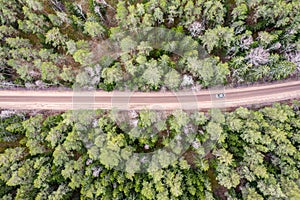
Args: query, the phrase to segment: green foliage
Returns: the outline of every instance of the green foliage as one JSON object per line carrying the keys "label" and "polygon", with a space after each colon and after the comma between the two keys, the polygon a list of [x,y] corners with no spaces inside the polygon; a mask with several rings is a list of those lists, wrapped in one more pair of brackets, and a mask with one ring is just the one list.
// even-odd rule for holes
{"label": "green foliage", "polygon": [[22,48],[32,48],[32,45],[31,45],[29,40],[27,39],[25,39],[17,37],[15,38],[8,38],[6,39],[6,43],[12,48],[17,48],[15,49]]}
{"label": "green foliage", "polygon": [[47,32],[45,36],[46,36],[46,40],[44,41],[48,44],[52,44],[54,47],[63,46],[64,46],[66,41],[66,37],[65,36],[61,34],[59,29],[55,27],[56,28],[53,28]]}
{"label": "green foliage", "polygon": [[[177,90],[183,87],[193,87],[199,84],[203,87],[207,87],[218,84],[237,84],[249,82],[279,80],[299,75],[299,54],[299,33],[299,3],[292,1],[246,1],[228,2],[217,0],[193,1],[182,0],[174,1],[169,0],[141,2],[132,1],[102,2],[91,0],[84,3],[60,1],[55,0],[47,3],[38,0],[10,1],[0,1],[1,39],[1,56],[0,81],[5,82],[14,82],[30,88],[39,87],[48,87],[53,84],[58,84],[53,72],[58,72],[54,66],[58,66],[61,72],[60,83],[65,86],[70,87],[76,82],[76,76],[82,76],[78,65],[88,66],[92,63],[96,64],[105,57],[112,57],[102,68],[111,67],[115,62],[120,62],[122,70],[116,73],[122,77],[116,78],[124,81],[120,84],[106,76],[95,85],[106,90],[123,89],[147,91],[160,89]],[[42,74],[40,58],[35,54],[43,48],[47,48],[60,59],[45,58],[42,62],[53,62],[53,71],[48,69],[51,75]],[[170,32],[157,30],[151,33],[149,27],[153,27],[170,29]],[[106,36],[110,37],[116,44],[107,44]],[[123,52],[119,58],[115,57],[119,49]],[[208,51],[208,55],[197,46],[202,46]],[[163,57],[169,57],[168,64],[164,63]],[[41,82],[41,78],[44,84],[32,84],[36,81]],[[115,17],[111,14],[115,9]],[[67,53],[72,55],[73,59],[69,57]],[[177,58],[183,56],[182,60]]]}
{"label": "green foliage", "polygon": [[189,120],[187,113],[184,112],[180,110],[175,110],[177,111],[174,111],[172,115],[173,115],[173,117],[169,119],[170,129],[175,131],[175,132],[179,133],[182,128],[186,125],[188,124]]}
{"label": "green foliage", "polygon": [[165,79],[164,82],[167,88],[171,90],[174,90],[178,88],[181,81],[180,78],[180,74],[175,70],[171,70],[165,75]]}
{"label": "green foliage", "polygon": [[20,136],[20,135],[24,133],[24,131],[23,127],[21,123],[25,118],[24,114],[20,113],[16,114],[15,112],[11,111],[5,111],[5,110],[1,112],[0,117],[0,142],[12,142],[17,140]]}
{"label": "green foliage", "polygon": [[162,75],[162,71],[160,69],[158,65],[157,67],[157,62],[153,60],[154,61],[149,62],[149,63],[146,70],[144,72],[142,76],[143,79],[147,85],[148,85],[155,90],[157,90],[160,84]]}
{"label": "green foliage", "polygon": [[45,30],[46,28],[49,24],[44,16],[45,15],[38,14],[36,13],[31,9],[29,7],[23,6],[22,9],[25,16],[25,19],[18,19],[18,21],[19,29],[27,33],[31,33],[35,34],[40,33],[45,33]]}
{"label": "green foliage", "polygon": [[[1,199],[9,198],[10,195],[20,199],[69,199],[75,194],[80,198],[101,198],[108,199],[119,198],[124,199],[134,197],[144,199],[209,199],[221,197],[216,192],[222,186],[228,190],[228,196],[237,199],[266,199],[271,198],[278,199],[282,198],[297,199],[299,195],[299,152],[297,148],[299,141],[299,101],[292,106],[278,104],[255,111],[241,108],[229,113],[222,113],[217,110],[211,110],[208,116],[200,112],[188,113],[181,111],[175,111],[164,120],[160,114],[153,111],[145,110],[138,113],[132,120],[137,120],[135,128],[130,131],[123,127],[130,127],[133,122],[125,121],[121,124],[115,123],[117,114],[100,111],[93,113],[87,111],[74,113],[68,112],[62,114],[47,116],[39,114],[23,121],[14,114],[5,113],[3,128],[15,134],[24,134],[24,138],[14,147],[7,147],[0,155],[0,185],[6,192],[0,191]],[[192,147],[181,156],[177,157],[177,147],[180,151],[181,143],[172,143],[172,138],[179,142],[183,136],[190,136],[194,134],[196,138],[191,143]],[[149,164],[135,153],[145,153],[155,151]]]}
{"label": "green foliage", "polygon": [[[276,104],[272,107],[266,107],[258,111],[251,111],[241,108],[232,113],[230,121],[235,118],[235,124],[229,124],[229,133],[237,135],[240,141],[239,143],[229,138],[229,142],[228,146],[230,151],[233,152],[239,162],[240,169],[238,171],[241,176],[247,179],[249,183],[254,181],[258,184],[257,187],[253,188],[246,184],[242,190],[243,197],[249,199],[264,199],[268,196],[272,196],[272,198],[285,198],[283,197],[289,193],[283,194],[286,187],[279,184],[284,184],[283,179],[287,178],[290,180],[297,180],[299,176],[299,173],[294,173],[297,167],[294,165],[299,161],[296,161],[298,157],[296,150],[291,143],[295,143],[291,136],[295,133],[297,134],[299,127],[291,126],[289,121],[298,118],[293,112],[291,107],[284,105]],[[237,123],[245,123],[244,127],[240,125],[236,126]],[[289,132],[290,136],[287,136],[287,132]]]}
{"label": "green foliage", "polygon": [[213,22],[217,24],[222,24],[224,21],[225,13],[226,13],[225,9],[225,5],[222,4],[221,1],[208,1],[204,3],[204,15],[207,20]]}
{"label": "green foliage", "polygon": [[99,23],[90,21],[86,21],[88,22],[85,22],[84,29],[84,33],[86,33],[93,37],[100,36],[104,36],[105,32],[105,30]]}
{"label": "green foliage", "polygon": [[14,0],[10,1],[1,0],[0,3],[0,15],[1,25],[7,24],[11,24],[17,21],[17,16],[20,9],[20,5],[18,5],[17,1]]}
{"label": "green foliage", "polygon": [[79,49],[81,50],[76,51],[73,56],[73,57],[75,61],[80,63],[82,65],[88,65],[91,61],[91,53],[87,50]]}
{"label": "green foliage", "polygon": [[104,84],[108,85],[116,83],[122,80],[122,71],[119,66],[120,65],[114,65],[113,67],[109,68],[107,68],[103,69],[101,76],[103,79],[104,77]]}
{"label": "green foliage", "polygon": [[226,47],[230,47],[232,42],[234,41],[234,31],[232,28],[217,26],[216,28],[207,30],[203,36],[201,38],[202,41],[204,46],[206,47],[209,53],[215,48]]}
{"label": "green foliage", "polygon": [[43,62],[41,66],[42,80],[51,82],[58,83],[58,76],[60,72],[59,73],[59,68],[52,63],[50,62]]}
{"label": "green foliage", "polygon": [[[230,113],[223,114],[215,110],[209,111],[209,117],[203,113],[197,112],[191,114],[181,111],[175,111],[165,119],[151,111],[141,111],[137,118],[115,124],[116,119],[102,111],[95,116],[87,112],[82,115],[65,114],[52,116],[37,115],[28,119],[23,115],[1,111],[0,130],[0,199],[7,199],[163,199],[208,199],[219,198],[217,188],[224,187],[228,190],[228,198],[237,199],[299,199],[299,133],[300,121],[298,107],[277,104],[256,111],[240,108]],[[0,0],[0,81],[17,83],[29,87],[43,87],[59,83],[69,87],[76,83],[83,87],[97,87],[107,90],[120,89],[145,91],[162,89],[177,90],[183,87],[192,87],[198,84],[205,87],[228,83],[233,85],[250,82],[279,80],[299,75],[299,13],[300,5],[298,1],[257,1],[183,0],[117,1],[92,1],[82,2],[26,0]],[[169,142],[174,139],[179,142],[182,135],[195,136],[192,146],[183,156],[188,162],[180,160],[170,164],[171,159],[183,148],[180,144]],[[156,161],[145,166],[133,153],[146,153],[158,150],[159,154]],[[158,27],[172,29],[168,32],[159,30],[148,33],[146,27]],[[109,46],[105,43],[106,35],[116,43]],[[114,167],[124,167],[126,172],[117,171]],[[200,50],[199,45],[205,47],[209,55]],[[147,171],[143,174],[136,173],[141,169]],[[136,127],[129,132],[125,127]]]}

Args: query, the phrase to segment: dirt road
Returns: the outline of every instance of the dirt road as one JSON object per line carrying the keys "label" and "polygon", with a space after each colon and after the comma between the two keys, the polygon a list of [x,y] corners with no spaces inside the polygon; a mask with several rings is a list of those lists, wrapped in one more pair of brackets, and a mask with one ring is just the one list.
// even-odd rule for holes
{"label": "dirt road", "polygon": [[[98,91],[94,92],[52,91],[22,91],[0,90],[0,109],[35,110],[53,110],[86,109],[98,109],[96,108],[107,109],[117,108],[123,110],[134,109],[138,110],[148,108],[148,109],[165,110],[181,109],[188,110],[206,110],[214,107],[225,108],[232,108],[242,106],[246,106],[270,103],[294,99],[300,99],[300,81],[293,81],[289,82],[259,86],[238,88],[213,88],[209,90],[204,90],[197,92],[153,92],[145,93],[139,92],[135,93],[131,92],[108,92]],[[225,93],[225,98],[216,98],[217,93]]]}

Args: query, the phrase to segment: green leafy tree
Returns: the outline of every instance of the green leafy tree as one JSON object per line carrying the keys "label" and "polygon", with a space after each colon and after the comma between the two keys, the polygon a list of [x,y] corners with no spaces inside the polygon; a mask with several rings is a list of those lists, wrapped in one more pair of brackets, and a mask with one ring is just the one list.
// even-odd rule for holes
{"label": "green leafy tree", "polygon": [[58,190],[53,191],[48,198],[50,200],[66,199],[71,196],[71,190],[67,185],[63,184],[62,184],[56,189]]}
{"label": "green leafy tree", "polygon": [[57,66],[50,62],[43,62],[41,66],[42,78],[42,80],[52,82],[55,84],[59,83],[58,82],[58,77],[60,73],[60,69]]}
{"label": "green leafy tree", "polygon": [[282,79],[287,77],[294,72],[297,66],[295,64],[288,61],[281,61],[283,62],[276,63],[275,66],[271,67],[270,71],[270,75],[273,79],[278,80]]}
{"label": "green leafy tree", "polygon": [[72,68],[70,67],[64,67],[62,70],[61,74],[60,72],[60,77],[61,77],[63,81],[69,82],[71,83],[75,81],[75,74]]}
{"label": "green leafy tree", "polygon": [[8,45],[12,48],[18,49],[19,48],[32,48],[32,45],[31,45],[29,40],[27,39],[25,39],[17,37],[15,38],[8,38],[5,40]]}
{"label": "green leafy tree", "polygon": [[138,45],[136,41],[129,36],[128,36],[124,38],[123,38],[120,43],[120,45],[122,52],[126,53],[129,52],[133,52],[137,46]]}
{"label": "green leafy tree", "polygon": [[263,200],[264,198],[259,194],[255,191],[255,189],[248,186],[247,187],[242,189],[243,197],[244,198],[248,200]]}
{"label": "green leafy tree", "polygon": [[55,27],[56,28],[53,28],[46,33],[46,38],[45,42],[48,44],[52,44],[55,47],[62,46],[63,48],[66,42],[66,36],[60,33],[60,32],[59,28]]}
{"label": "green leafy tree", "polygon": [[180,78],[180,74],[175,70],[170,70],[165,76],[164,80],[164,84],[171,90],[175,90],[178,89],[179,85],[181,81]]}
{"label": "green leafy tree", "polygon": [[104,80],[104,84],[111,85],[117,83],[123,79],[122,74],[123,76],[123,73],[119,66],[117,65],[112,66],[114,67],[104,68],[102,71],[101,76]]}
{"label": "green leafy tree", "polygon": [[36,34],[37,33],[41,33],[45,34],[45,30],[49,25],[44,15],[33,12],[32,9],[29,8],[25,6],[23,6],[22,9],[24,14],[26,18],[24,20],[20,19],[18,21],[19,29],[22,30],[27,33],[32,33]]}
{"label": "green leafy tree", "polygon": [[202,41],[204,45],[207,49],[209,53],[215,48],[226,47],[230,47],[231,44],[234,40],[234,31],[232,28],[217,26],[216,28],[212,29],[208,29],[201,38]]}
{"label": "green leafy tree", "polygon": [[55,149],[53,153],[53,159],[54,157],[53,163],[57,166],[63,166],[68,160],[69,162],[69,156],[68,154],[64,149],[62,145],[58,145]]}
{"label": "green leafy tree", "polygon": [[221,128],[220,124],[213,122],[209,122],[206,127],[206,130],[209,135],[211,139],[211,140],[221,142],[223,142],[225,138],[224,138],[222,126]]}
{"label": "green leafy tree", "polygon": [[142,76],[142,78],[147,85],[148,85],[155,90],[157,90],[159,87],[161,83],[162,76],[162,72],[159,68],[154,66],[153,68],[149,66],[144,72]]}
{"label": "green leafy tree", "polygon": [[143,181],[142,185],[143,187],[141,191],[141,194],[147,199],[154,199],[155,195],[155,191],[153,187],[153,184],[151,182]]}
{"label": "green leafy tree", "polygon": [[1,0],[0,3],[0,15],[1,25],[7,24],[11,24],[17,21],[17,17],[19,10],[19,6],[16,0],[9,1]]}
{"label": "green leafy tree", "polygon": [[98,36],[103,37],[106,31],[105,30],[98,22],[88,21],[86,23],[85,21],[84,28],[84,33],[86,33],[91,36],[94,37]]}
{"label": "green leafy tree", "polygon": [[206,1],[204,4],[204,17],[207,18],[208,21],[211,21],[217,24],[222,24],[224,22],[224,18],[225,16],[226,10],[224,6],[221,2],[222,1]]}
{"label": "green leafy tree", "polygon": [[29,8],[30,8],[35,11],[40,11],[44,8],[43,7],[42,3],[36,0],[25,0],[25,1]]}
{"label": "green leafy tree", "polygon": [[140,121],[139,119],[139,124],[143,127],[149,127],[153,124],[158,121],[158,117],[156,112],[149,110],[142,110],[144,111],[140,111],[139,115]]}
{"label": "green leafy tree", "polygon": [[175,132],[179,133],[181,129],[182,128],[190,122],[188,121],[190,121],[188,116],[187,113],[186,113],[181,110],[178,110],[174,111],[172,115],[174,116],[169,119],[170,129],[175,131]]}
{"label": "green leafy tree", "polygon": [[91,63],[92,62],[91,58],[92,60],[92,55],[90,51],[85,49],[81,49],[77,50],[74,54],[73,57],[76,62],[78,62],[82,65],[87,65]]}

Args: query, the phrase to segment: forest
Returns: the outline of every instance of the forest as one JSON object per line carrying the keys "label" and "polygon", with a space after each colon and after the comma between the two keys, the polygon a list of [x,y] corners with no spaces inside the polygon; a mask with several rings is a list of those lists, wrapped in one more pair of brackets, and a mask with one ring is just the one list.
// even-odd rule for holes
{"label": "forest", "polygon": [[128,113],[98,110],[94,111],[70,111],[63,113],[18,113],[11,111],[2,111],[0,115],[1,119],[0,127],[1,131],[0,168],[0,197],[5,200],[12,199],[125,199],[212,199],[243,199],[252,200],[275,199],[289,199],[296,200],[300,198],[300,101],[295,101],[290,105],[276,103],[272,106],[268,106],[255,110],[240,107],[232,112],[222,112],[218,110],[212,110],[207,113],[196,111],[190,113],[178,110],[168,114],[145,110],[138,112],[132,111]]}
{"label": "forest", "polygon": [[[7,200],[95,200],[152,200],[194,200],[300,200],[300,104],[299,99],[270,105],[226,110],[212,109],[206,112],[178,110],[170,112],[147,110],[134,111],[102,110],[45,111],[38,110],[20,111],[0,109],[0,199]],[[298,79],[300,74],[300,0],[83,0],[0,0],[0,94],[4,89],[53,90],[91,89],[109,91],[188,91],[205,89],[220,85],[229,87]]]}
{"label": "forest", "polygon": [[[146,91],[155,90],[176,90],[188,88],[205,88],[217,84],[225,84],[235,86],[257,82],[268,82],[276,80],[299,77],[300,63],[300,40],[299,36],[300,22],[300,1],[288,0],[151,0],[147,1],[135,0],[120,1],[110,0],[75,0],[71,1],[63,0],[0,0],[0,36],[1,40],[0,87],[5,88],[18,87],[32,89],[37,89],[55,87],[72,88],[76,85],[110,91],[115,89],[120,90]],[[155,35],[157,40],[155,44],[149,39],[153,34],[147,35],[148,28],[156,30]],[[116,46],[120,48],[118,55],[113,55]],[[146,35],[141,38],[136,38],[141,32]]]}

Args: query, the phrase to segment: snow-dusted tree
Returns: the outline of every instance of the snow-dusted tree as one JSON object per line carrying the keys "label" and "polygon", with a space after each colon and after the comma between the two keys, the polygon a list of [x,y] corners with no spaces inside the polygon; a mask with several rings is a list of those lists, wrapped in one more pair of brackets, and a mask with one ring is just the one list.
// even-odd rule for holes
{"label": "snow-dusted tree", "polygon": [[192,37],[196,37],[200,35],[201,35],[201,34],[205,29],[204,25],[201,23],[197,21],[194,21],[188,28],[189,31]]}
{"label": "snow-dusted tree", "polygon": [[270,54],[267,50],[261,47],[256,47],[258,48],[251,49],[250,53],[244,58],[249,61],[247,62],[250,64],[256,65],[255,66],[267,64],[269,62],[269,58]]}
{"label": "snow-dusted tree", "polygon": [[297,65],[297,70],[300,71],[300,51],[295,51],[297,52],[291,52],[287,54],[286,55],[287,60]]}
{"label": "snow-dusted tree", "polygon": [[187,74],[183,75],[183,79],[181,85],[183,87],[190,86],[194,84],[193,77],[189,75],[185,75]]}
{"label": "snow-dusted tree", "polygon": [[247,50],[253,42],[253,37],[250,35],[245,35],[241,37],[240,42],[240,48],[245,49]]}

